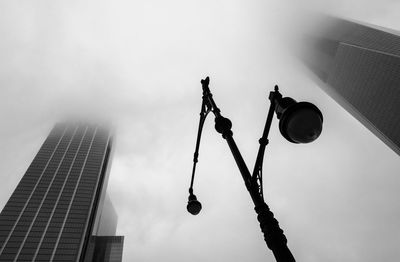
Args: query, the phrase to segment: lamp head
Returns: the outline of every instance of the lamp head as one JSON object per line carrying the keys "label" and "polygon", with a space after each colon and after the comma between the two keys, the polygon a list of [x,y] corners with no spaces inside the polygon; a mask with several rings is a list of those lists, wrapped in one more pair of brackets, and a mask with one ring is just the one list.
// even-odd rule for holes
{"label": "lamp head", "polygon": [[293,143],[308,143],[312,142],[318,138],[321,133],[322,129],[323,117],[321,112],[314,104],[307,102],[297,102],[293,99],[289,97],[285,97],[278,100],[275,110],[279,120],[280,118],[279,127],[280,131],[283,136],[289,141]]}
{"label": "lamp head", "polygon": [[194,194],[191,194],[190,193],[188,202],[187,207],[188,212],[192,214],[192,215],[196,215],[201,211],[202,207],[201,203],[199,202]]}

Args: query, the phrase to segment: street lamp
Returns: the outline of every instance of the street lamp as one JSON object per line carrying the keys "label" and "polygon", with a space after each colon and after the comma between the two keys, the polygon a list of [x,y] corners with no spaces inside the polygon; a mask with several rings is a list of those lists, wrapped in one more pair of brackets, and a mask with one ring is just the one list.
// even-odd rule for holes
{"label": "street lamp", "polygon": [[215,128],[227,142],[247,188],[255,206],[257,217],[267,245],[272,250],[277,262],[294,262],[295,260],[287,245],[287,240],[283,232],[273,214],[264,200],[262,178],[262,165],[264,156],[265,148],[268,143],[268,134],[272,121],[274,112],[276,112],[279,123],[279,128],[281,133],[285,139],[293,143],[308,143],[313,141],[318,138],[322,130],[323,117],[319,109],[313,104],[306,102],[297,102],[293,99],[289,97],[282,97],[278,90],[278,86],[269,94],[270,106],[262,137],[258,140],[260,144],[253,172],[251,175],[233,138],[233,134],[231,130],[232,124],[230,120],[222,116],[214,100],[209,88],[209,76],[201,81],[203,93],[199,124],[195,150],[193,161],[193,165],[187,210],[190,214],[197,215],[201,210],[202,206],[193,193],[193,185],[201,137],[202,129],[206,118],[209,112],[213,112],[215,116]]}

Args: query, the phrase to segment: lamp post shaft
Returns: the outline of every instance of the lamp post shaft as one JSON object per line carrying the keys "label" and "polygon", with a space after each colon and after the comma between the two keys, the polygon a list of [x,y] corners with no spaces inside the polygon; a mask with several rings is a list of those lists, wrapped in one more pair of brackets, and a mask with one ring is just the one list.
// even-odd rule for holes
{"label": "lamp post shaft", "polygon": [[[209,82],[208,76],[206,79],[201,81],[203,89],[203,98],[210,107],[215,116],[215,127],[217,132],[221,133],[223,137],[227,142],[242,176],[243,180],[255,206],[255,210],[257,214],[257,218],[260,224],[261,230],[264,234],[264,238],[269,249],[271,249],[277,262],[296,262],[287,245],[287,240],[283,232],[273,214],[268,207],[259,191],[259,186],[256,181],[256,179],[253,179],[239,150],[233,138],[233,134],[231,130],[232,125],[231,121],[220,114],[220,111],[216,105],[208,86]],[[263,133],[263,137],[268,134],[269,129],[272,119],[271,113],[269,112],[266,125]],[[269,110],[273,109],[272,105]]]}

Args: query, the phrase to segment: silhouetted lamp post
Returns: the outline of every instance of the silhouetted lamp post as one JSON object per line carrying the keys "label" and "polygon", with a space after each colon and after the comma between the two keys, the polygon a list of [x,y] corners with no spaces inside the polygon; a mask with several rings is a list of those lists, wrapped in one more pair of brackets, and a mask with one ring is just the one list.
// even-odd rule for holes
{"label": "silhouetted lamp post", "polygon": [[281,133],[285,139],[293,143],[308,143],[313,141],[318,138],[322,130],[323,117],[319,109],[313,104],[306,102],[297,102],[293,99],[289,97],[282,97],[278,90],[278,86],[269,94],[270,106],[262,137],[258,140],[260,144],[253,172],[251,175],[233,138],[233,134],[231,130],[232,124],[230,120],[222,116],[214,100],[209,88],[209,76],[201,81],[203,92],[202,102],[198,132],[193,162],[192,176],[189,191],[189,200],[187,206],[187,211],[196,216],[201,210],[202,206],[193,193],[193,184],[198,157],[199,147],[203,125],[207,115],[211,110],[215,116],[215,128],[222,136],[226,140],[231,151],[255,206],[257,217],[267,245],[272,250],[277,262],[291,262],[295,260],[287,245],[287,240],[283,232],[273,214],[264,200],[262,182],[262,166],[265,148],[268,143],[268,135],[274,112],[276,112],[279,123],[279,128]]}

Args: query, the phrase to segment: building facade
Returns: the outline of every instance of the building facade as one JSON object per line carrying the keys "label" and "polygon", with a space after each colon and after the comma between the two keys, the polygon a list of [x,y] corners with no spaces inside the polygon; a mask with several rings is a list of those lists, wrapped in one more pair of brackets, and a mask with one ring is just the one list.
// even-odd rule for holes
{"label": "building facade", "polygon": [[92,236],[89,242],[89,247],[87,253],[85,257],[85,262],[105,262],[103,261],[112,262],[118,262],[122,261],[122,255],[124,236]]}
{"label": "building facade", "polygon": [[[108,209],[103,209],[111,159],[112,149],[112,137],[108,130],[99,126],[82,124],[57,124],[50,133],[0,214],[0,261],[85,261],[85,257],[93,256],[89,253],[94,250],[90,246],[100,229],[102,213],[107,213]],[[122,259],[122,244],[120,250]],[[110,261],[106,259],[97,261]]]}
{"label": "building facade", "polygon": [[304,47],[301,53],[302,59],[312,73],[319,86],[395,152],[400,155],[400,41],[400,33],[393,30],[332,17],[325,16],[316,18],[314,24],[319,24],[311,30],[306,30]]}

